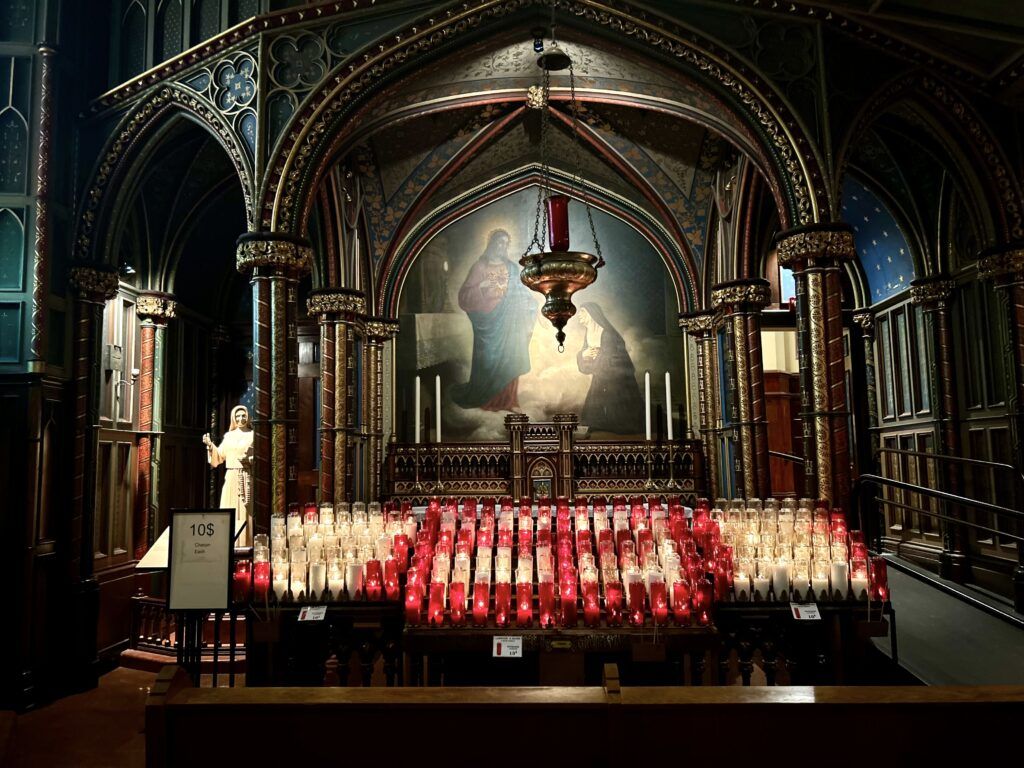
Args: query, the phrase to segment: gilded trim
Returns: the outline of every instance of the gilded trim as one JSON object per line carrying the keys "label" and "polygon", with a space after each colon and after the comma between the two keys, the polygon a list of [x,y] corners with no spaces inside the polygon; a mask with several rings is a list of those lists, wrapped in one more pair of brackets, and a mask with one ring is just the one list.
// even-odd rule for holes
{"label": "gilded trim", "polygon": [[788,268],[797,268],[808,259],[820,259],[851,260],[856,256],[853,232],[847,227],[831,229],[818,228],[780,233],[777,239],[778,261],[780,266]]}
{"label": "gilded trim", "polygon": [[770,283],[766,280],[754,280],[752,281],[740,281],[721,284],[712,288],[711,295],[711,302],[713,307],[718,308],[735,305],[746,305],[750,308],[760,309],[768,305],[771,300],[771,290]]}
{"label": "gilded trim", "polygon": [[139,295],[136,301],[136,312],[140,317],[158,320],[167,320],[175,317],[176,309],[176,302],[172,295],[164,293],[144,293]]}
{"label": "gilded trim", "polygon": [[945,308],[955,289],[955,281],[948,279],[931,279],[912,282],[910,290],[911,302],[915,305],[930,305],[935,308]]}
{"label": "gilded trim", "polygon": [[313,253],[311,247],[288,239],[275,237],[272,233],[265,236],[247,237],[238,242],[236,253],[236,266],[239,272],[244,273],[256,268],[263,267],[281,268],[302,273],[311,270]]}
{"label": "gilded trim", "polygon": [[1005,276],[1024,276],[1024,247],[1011,247],[1000,250],[983,252],[979,258],[978,265],[979,277],[983,279],[992,279]]}
{"label": "gilded trim", "polygon": [[118,294],[119,278],[117,272],[109,269],[83,265],[70,267],[69,283],[82,300],[105,302]]}
{"label": "gilded trim", "polygon": [[307,301],[307,313],[311,316],[325,316],[331,314],[365,314],[366,308],[366,301],[364,296],[359,292],[336,290],[326,290],[312,293]]}

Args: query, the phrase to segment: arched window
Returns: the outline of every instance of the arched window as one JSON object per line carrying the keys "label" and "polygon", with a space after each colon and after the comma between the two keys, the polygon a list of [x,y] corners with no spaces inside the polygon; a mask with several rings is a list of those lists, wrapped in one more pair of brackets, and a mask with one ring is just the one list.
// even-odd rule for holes
{"label": "arched window", "polygon": [[0,193],[24,193],[26,184],[27,156],[27,139],[28,127],[24,116],[11,104],[0,108]]}
{"label": "arched window", "polygon": [[126,9],[121,22],[120,55],[120,80],[125,81],[141,73],[145,68],[146,20],[146,10],[140,0],[131,0]]}
{"label": "arched window", "polygon": [[182,0],[163,0],[159,7],[156,36],[157,42],[156,61],[164,61],[180,53],[183,49],[183,13]]}
{"label": "arched window", "polygon": [[18,215],[9,208],[0,210],[0,289],[13,290],[20,290],[22,286],[24,258],[24,231],[22,222]]}

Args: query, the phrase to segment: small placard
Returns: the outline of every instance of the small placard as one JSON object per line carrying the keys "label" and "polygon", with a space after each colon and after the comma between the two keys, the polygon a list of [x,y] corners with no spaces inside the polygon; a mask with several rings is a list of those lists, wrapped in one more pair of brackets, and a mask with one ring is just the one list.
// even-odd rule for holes
{"label": "small placard", "polygon": [[498,658],[522,658],[523,644],[523,640],[522,636],[495,636],[493,639],[493,657]]}
{"label": "small placard", "polygon": [[791,611],[794,619],[799,620],[812,621],[822,619],[817,605],[813,603],[800,604],[796,603],[791,603]]}
{"label": "small placard", "polygon": [[232,509],[206,510],[172,509],[169,542],[168,608],[173,611],[194,610],[227,610],[230,604],[230,580],[233,547],[232,524],[234,513]]}
{"label": "small placard", "polygon": [[298,617],[298,621],[323,621],[326,615],[327,605],[318,605],[316,606],[306,606],[301,609]]}

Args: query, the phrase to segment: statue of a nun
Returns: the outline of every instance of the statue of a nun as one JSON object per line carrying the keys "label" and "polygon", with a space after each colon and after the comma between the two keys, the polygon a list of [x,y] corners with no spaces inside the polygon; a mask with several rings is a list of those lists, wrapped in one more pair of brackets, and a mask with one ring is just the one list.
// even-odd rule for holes
{"label": "statue of a nun", "polygon": [[250,424],[248,411],[245,406],[239,405],[232,409],[230,426],[219,446],[215,445],[211,439],[209,433],[203,435],[203,441],[207,448],[208,460],[212,467],[226,465],[225,479],[221,490],[220,508],[235,508],[235,530],[243,523],[248,523],[245,533],[235,542],[239,546],[244,546],[252,541],[251,526],[251,462],[253,450],[253,432]]}

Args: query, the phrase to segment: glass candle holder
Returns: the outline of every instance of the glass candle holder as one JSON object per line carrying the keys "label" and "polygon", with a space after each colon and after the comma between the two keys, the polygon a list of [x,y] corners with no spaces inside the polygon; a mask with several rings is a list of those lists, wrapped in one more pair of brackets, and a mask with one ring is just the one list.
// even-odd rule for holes
{"label": "glass candle holder", "polygon": [[232,581],[233,602],[237,603],[243,603],[248,601],[252,582],[252,562],[244,558],[240,558],[234,562]]}
{"label": "glass candle holder", "polygon": [[398,600],[400,595],[399,572],[399,568],[397,560],[393,557],[389,556],[384,562],[384,574],[383,572],[385,598],[390,601],[394,601]]}
{"label": "glass candle holder", "polygon": [[292,561],[290,569],[290,580],[289,585],[291,594],[293,601],[307,598],[308,589],[306,580],[307,570],[307,564],[304,562],[296,562]]}
{"label": "glass candle holder", "polygon": [[689,586],[686,581],[678,579],[673,582],[672,589],[672,608],[674,621],[679,626],[689,626],[691,619],[691,599]]}
{"label": "glass candle holder", "polygon": [[444,623],[446,586],[443,582],[431,581],[429,588],[428,609],[427,618],[430,625],[438,627]]}
{"label": "glass candle holder", "polygon": [[870,592],[869,575],[868,562],[866,558],[853,558],[850,562],[850,578],[853,597],[858,600],[864,600],[868,599]]}
{"label": "glass candle holder", "polygon": [[708,626],[711,622],[711,618],[713,606],[713,588],[711,583],[705,579],[702,579],[697,582],[693,595],[693,611],[698,626]]}
{"label": "glass candle holder", "polygon": [[490,583],[489,582],[489,573],[486,580],[481,578],[479,573],[474,583],[473,600],[473,622],[475,626],[482,627],[486,625],[488,616],[490,599],[489,594]]}
{"label": "glass candle holder", "polygon": [[539,626],[546,629],[554,626],[555,610],[555,597],[553,573],[550,571],[544,571],[539,574],[538,591]]}
{"label": "glass candle holder", "polygon": [[625,573],[625,577],[628,599],[629,621],[632,626],[643,626],[645,617],[645,604],[646,592],[642,575],[638,569],[630,569]]}
{"label": "glass candle holder", "polygon": [[348,560],[346,567],[346,578],[345,578],[347,593],[350,600],[355,600],[362,594],[363,582],[363,563],[357,560]]}
{"label": "glass candle holder", "polygon": [[869,562],[869,572],[871,589],[870,591],[871,599],[876,600],[885,601],[889,599],[889,591],[887,577],[887,564],[884,558],[880,557],[872,557]]}
{"label": "glass candle holder", "polygon": [[450,617],[452,626],[456,626],[460,627],[464,625],[466,620],[466,593],[465,584],[460,581],[453,581],[450,586],[449,593]]}
{"label": "glass candle holder", "polygon": [[327,561],[327,584],[333,600],[341,600],[343,596],[344,586],[344,576],[345,574],[343,561],[339,558],[334,558]]}
{"label": "glass candle holder", "polygon": [[655,625],[660,626],[665,626],[668,622],[669,607],[668,603],[667,586],[663,574],[659,573],[651,573],[649,576],[649,586],[651,610]]}
{"label": "glass candle holder", "polygon": [[267,599],[271,583],[271,564],[265,554],[263,557],[256,556],[253,563],[253,578],[254,598],[258,601],[264,601]]}
{"label": "glass candle holder", "polygon": [[272,562],[272,586],[276,598],[279,602],[283,600],[288,591],[289,581],[289,564],[287,560],[279,559]]}
{"label": "glass candle holder", "polygon": [[367,600],[378,601],[382,599],[383,591],[383,573],[381,563],[378,559],[370,559],[365,564],[364,587]]}
{"label": "glass candle holder", "polygon": [[561,623],[564,628],[575,628],[578,622],[577,603],[577,593],[576,576],[575,571],[568,571],[560,584],[561,616]]}
{"label": "glass candle holder", "polygon": [[523,628],[528,627],[532,625],[533,589],[532,581],[527,580],[518,580],[516,587],[516,626]]}
{"label": "glass candle holder", "polygon": [[500,628],[508,627],[511,609],[511,585],[509,581],[500,581],[495,584],[495,625]]}
{"label": "glass candle holder", "polygon": [[312,600],[320,599],[327,588],[327,563],[320,559],[309,564],[309,599]]}

